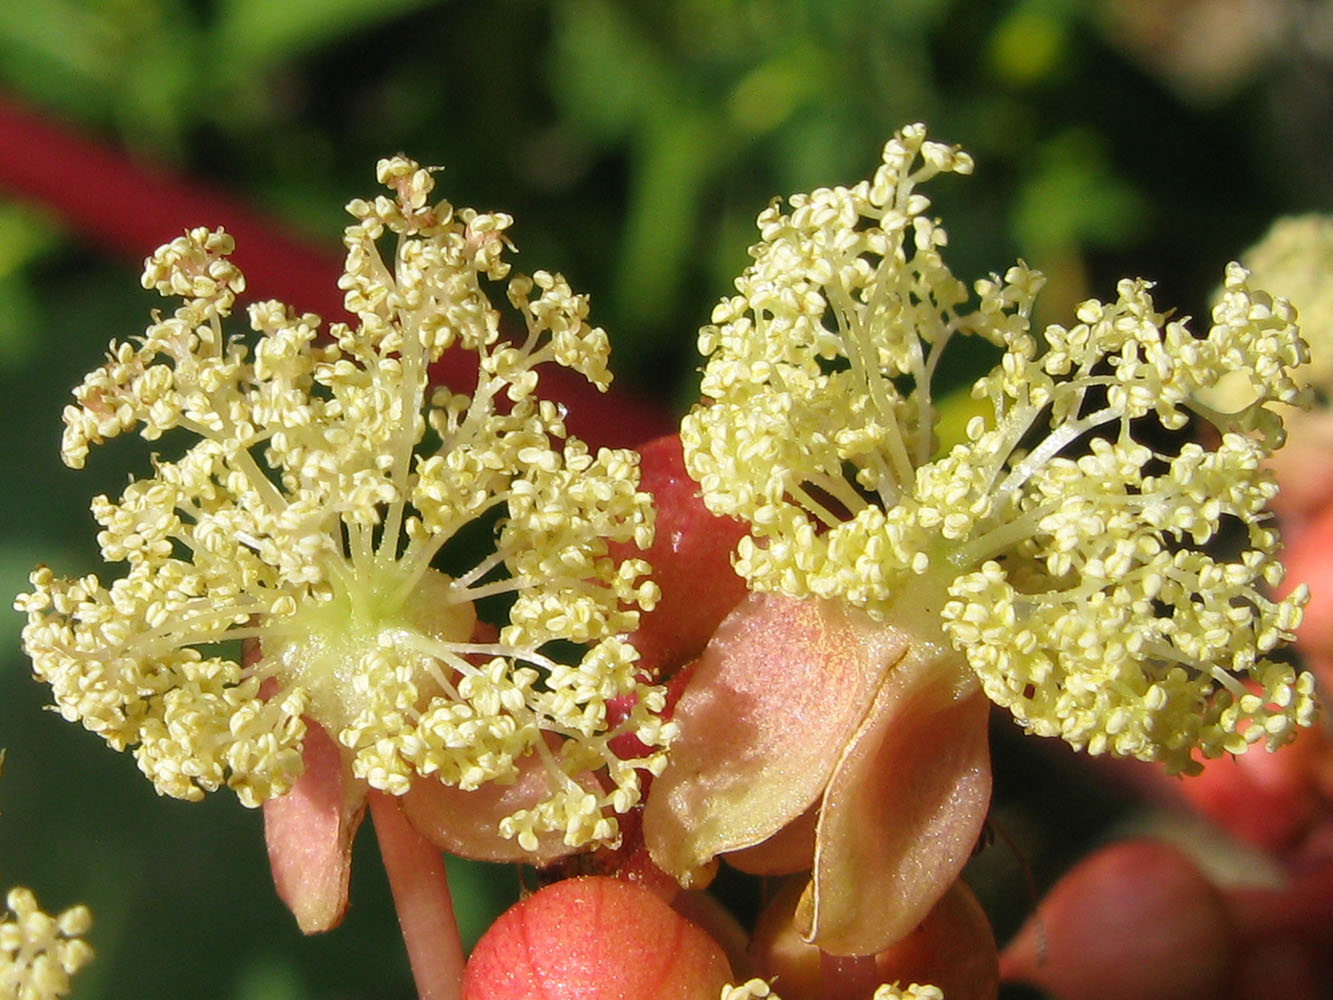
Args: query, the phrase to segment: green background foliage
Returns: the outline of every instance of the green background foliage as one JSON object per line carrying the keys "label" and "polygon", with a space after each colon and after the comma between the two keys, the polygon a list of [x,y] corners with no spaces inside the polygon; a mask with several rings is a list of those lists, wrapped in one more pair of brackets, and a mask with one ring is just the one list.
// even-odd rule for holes
{"label": "green background foliage", "polygon": [[[979,276],[1020,256],[1051,274],[1044,319],[1062,319],[1081,297],[1112,294],[1116,277],[1137,273],[1160,281],[1163,300],[1198,316],[1224,265],[1282,213],[1330,208],[1329,96],[1331,47],[1292,14],[1266,35],[1235,19],[1232,44],[1171,34],[1170,19],[1227,3],[1108,0],[329,0],[49,0],[40,4],[0,3],[0,91],[142,159],[234,194],[291,230],[336,251],[345,200],[372,191],[375,159],[399,151],[444,168],[439,188],[452,202],[514,213],[521,267],[560,270],[593,297],[593,318],[610,330],[619,389],[683,410],[696,392],[693,333],[745,263],[755,215],[773,196],[867,176],[887,135],[907,121],[926,120],[934,136],[963,144],[978,160],[974,178],[941,180],[931,192],[950,232],[955,272]],[[358,843],[350,914],[338,931],[302,940],[269,884],[259,816],[220,792],[198,806],[157,799],[131,762],[47,711],[17,645],[18,615],[7,614],[0,629],[0,744],[10,749],[0,794],[0,883],[30,883],[48,908],[90,902],[98,961],[79,978],[77,997],[220,997],[235,1000],[411,996],[410,978],[368,828]],[[112,340],[136,334],[157,302],[137,286],[138,261],[100,255],[34,205],[0,202],[0,431],[8,473],[0,495],[0,591],[16,593],[38,560],[71,575],[96,566],[89,497],[118,487],[147,451],[121,442],[76,475],[58,464],[59,415],[68,392]],[[1120,804],[1050,748],[1016,747],[1008,724],[999,727],[997,815],[1011,827],[1041,878],[1113,821]],[[472,938],[515,890],[515,872],[462,865],[454,868],[467,935]],[[1021,860],[996,847],[975,870],[1003,933],[1026,907]]]}

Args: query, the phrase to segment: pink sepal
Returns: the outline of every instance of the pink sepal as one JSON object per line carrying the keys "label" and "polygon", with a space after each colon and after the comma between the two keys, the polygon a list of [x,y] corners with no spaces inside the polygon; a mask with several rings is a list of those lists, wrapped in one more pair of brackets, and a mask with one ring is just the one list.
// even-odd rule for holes
{"label": "pink sepal", "polygon": [[317,723],[307,718],[303,750],[304,772],[287,794],[263,803],[265,835],[271,870],[278,895],[293,913],[302,932],[309,934],[330,930],[341,922],[347,903],[353,838],[365,810],[366,785],[351,776],[341,749]]}

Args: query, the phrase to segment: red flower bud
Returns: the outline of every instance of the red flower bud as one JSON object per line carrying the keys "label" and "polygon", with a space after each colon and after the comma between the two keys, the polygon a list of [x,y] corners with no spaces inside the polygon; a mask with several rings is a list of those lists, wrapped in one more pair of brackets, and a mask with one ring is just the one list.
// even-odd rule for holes
{"label": "red flower bud", "polygon": [[1285,852],[1299,845],[1327,807],[1321,798],[1320,775],[1333,767],[1333,749],[1321,729],[1299,730],[1293,742],[1271,753],[1259,752],[1207,761],[1201,774],[1180,779],[1176,788],[1193,807],[1234,836],[1270,852]]}
{"label": "red flower bud", "polygon": [[1278,596],[1284,596],[1301,583],[1310,587],[1310,599],[1304,610],[1301,624],[1296,634],[1296,645],[1306,656],[1333,657],[1333,505],[1324,508],[1296,533],[1288,538],[1282,560],[1286,572],[1282,583],[1277,589]]}
{"label": "red flower bud", "polygon": [[1001,954],[1001,979],[1030,983],[1065,1000],[1141,1000],[1146,997],[1169,997],[1173,1000],[1216,1000],[1228,975],[1234,938],[1226,905],[1220,893],[1187,856],[1167,844],[1143,839],[1109,846],[1081,862],[1056,884],[1038,910]]}
{"label": "red flower bud", "polygon": [[747,533],[747,527],[735,519],[715,516],[704,506],[697,483],[685,472],[681,442],[675,434],[656,439],[640,447],[640,488],[652,494],[657,511],[654,544],[644,553],[628,545],[611,548],[617,558],[637,557],[646,559],[652,567],[652,577],[663,593],[654,611],[642,613],[640,627],[632,637],[644,666],[658,674],[698,657],[720,622],[746,594],[746,583],[732,570],[731,557],[740,538]]}

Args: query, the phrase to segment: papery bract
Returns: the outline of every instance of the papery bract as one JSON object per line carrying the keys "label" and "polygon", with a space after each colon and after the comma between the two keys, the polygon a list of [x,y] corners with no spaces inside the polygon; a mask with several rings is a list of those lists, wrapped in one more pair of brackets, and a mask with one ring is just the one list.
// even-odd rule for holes
{"label": "papery bract", "polygon": [[[518,760],[516,774],[511,782],[493,782],[468,790],[436,782],[415,782],[402,798],[402,808],[412,824],[441,849],[457,856],[480,862],[545,864],[571,853],[562,830],[542,831],[524,845],[495,835],[496,818],[535,808],[548,794],[552,778],[542,756],[532,755]],[[577,781],[590,796],[601,790],[590,772],[578,776]],[[558,751],[558,740],[548,739],[548,752]]]}
{"label": "papery bract", "polygon": [[811,915],[808,935],[825,950],[840,954],[865,954],[868,945],[886,947],[910,932],[957,876],[977,845],[990,803],[991,779],[988,737],[989,702],[957,667],[952,651],[917,641],[887,672],[864,720],[841,755],[822,798],[816,832]]}
{"label": "papery bract", "polygon": [[263,802],[266,845],[276,892],[294,915],[302,932],[309,934],[328,930],[340,923],[347,905],[353,839],[365,811],[366,784],[353,776],[341,750],[317,723],[308,722],[302,751],[305,768],[287,793]]}
{"label": "papery bract", "polygon": [[[947,651],[911,643],[909,638],[836,601],[796,601],[776,595],[751,595],[717,628],[674,712],[681,733],[668,768],[657,778],[645,809],[645,839],[657,863],[689,884],[714,856],[736,852],[742,868],[788,873],[815,865],[815,897],[809,935],[828,951],[872,955],[912,929],[953,881],[975,845],[988,806],[990,785],[985,698],[964,684]],[[814,820],[813,844],[803,833],[783,838],[781,851],[766,843],[790,826],[804,832]],[[768,848],[759,858],[745,849]]]}

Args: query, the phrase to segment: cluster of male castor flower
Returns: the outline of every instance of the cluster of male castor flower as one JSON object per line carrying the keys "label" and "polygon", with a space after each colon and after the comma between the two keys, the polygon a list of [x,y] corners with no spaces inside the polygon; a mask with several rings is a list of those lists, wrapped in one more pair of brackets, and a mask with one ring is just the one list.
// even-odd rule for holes
{"label": "cluster of male castor flower", "polygon": [[[64,461],[81,468],[91,446],[133,429],[153,442],[178,430],[196,439],[175,462],[155,456],[153,476],[131,483],[118,500],[93,500],[103,558],[129,567],[107,587],[96,575],[64,580],[42,567],[18,603],[29,616],[23,642],[61,713],[135,756],[160,793],[193,800],[225,783],[249,806],[286,792],[302,770],[301,749],[309,718],[337,738],[359,779],[398,796],[424,778],[468,789],[516,778],[519,760],[535,755],[550,772],[549,796],[503,820],[506,834],[534,847],[537,833],[559,831],[571,847],[616,840],[616,818],[639,799],[640,773],[663,767],[662,693],[637,681],[634,650],[623,638],[657,594],[642,559],[612,559],[608,544],[652,540],[652,503],[638,488],[634,453],[590,449],[566,434],[559,406],[538,396],[538,365],[553,360],[606,385],[607,335],[586,323],[587,303],[554,274],[508,275],[506,217],[428,203],[431,174],[400,157],[380,163],[379,177],[398,197],[352,202],[343,289],[358,326],[335,325],[322,338],[318,319],[267,301],[249,307],[254,346],[223,328],[245,279],[227,258],[233,243],[224,232],[196,229],[160,249],[147,263],[143,284],[185,302],[136,343],[113,343],[106,364],[88,375],[65,412]],[[454,344],[478,354],[478,385],[470,395],[430,385],[429,366]],[[470,525],[495,522],[493,548],[455,573],[436,568]],[[522,342],[500,340],[500,318],[481,283],[507,279],[507,295],[527,326]],[[501,628],[485,630],[477,602],[507,596]],[[621,731],[654,749],[624,760],[607,747]],[[611,727],[606,703],[627,693],[639,696],[630,718]],[[388,232],[398,237],[391,266],[376,243]],[[580,777],[601,768],[612,780],[604,792]],[[239,649],[254,640],[260,655],[243,666]]]}
{"label": "cluster of male castor flower", "polygon": [[[889,141],[872,179],[775,202],[761,214],[753,261],[701,331],[702,398],[680,425],[685,464],[710,515],[738,520],[732,566],[751,592],[708,640],[672,714],[660,682],[682,663],[639,663],[632,639],[670,579],[689,580],[690,567],[652,565],[655,512],[635,451],[590,448],[566,433],[561,406],[540,396],[539,366],[559,363],[606,388],[608,338],[559,274],[510,272],[509,216],[432,203],[433,173],[400,156],[378,164],[389,195],[352,203],[343,289],[356,325],[331,324],[271,302],[250,304],[248,335],[227,327],[244,283],[223,230],[192,229],[148,259],[143,284],[182,303],[133,342],[116,342],[65,411],[64,461],[81,468],[92,446],[132,430],[156,444],[151,475],[92,503],[104,560],[127,567],[114,581],[37,569],[16,606],[28,616],[22,643],[61,714],[132,754],[160,793],[192,800],[226,784],[250,807],[285,795],[301,777],[315,726],[334,739],[353,783],[396,797],[439,784],[463,791],[524,786],[525,795],[486,797],[488,835],[544,862],[570,851],[624,859],[702,886],[720,854],[746,870],[814,872],[793,920],[826,958],[880,953],[922,923],[967,861],[990,800],[984,705],[994,701],[1031,733],[1192,774],[1207,759],[1286,744],[1316,717],[1313,679],[1277,654],[1293,637],[1307,593],[1272,596],[1282,574],[1265,462],[1284,439],[1276,405],[1303,402],[1293,371],[1307,359],[1291,305],[1249,287],[1246,270],[1232,263],[1206,334],[1157,309],[1146,281],[1121,281],[1114,301],[1082,303],[1071,326],[1032,327],[1042,276],[1021,263],[967,287],[945,264],[946,235],[919,186],[939,172],[970,173],[972,159],[910,125]],[[934,386],[948,345],[968,336],[988,342],[1000,360],[971,390],[980,407],[960,440],[941,446]],[[475,389],[432,385],[431,365],[451,348],[476,353]],[[11,899],[0,955],[26,978],[10,928],[30,925],[31,899]],[[722,1000],[777,997],[763,978],[733,986],[723,976]],[[1209,394],[1225,378],[1246,381],[1244,404],[1225,410]],[[936,986],[886,984],[873,998],[939,998]],[[468,997],[510,996],[470,975]],[[61,996],[68,983],[50,980],[22,995]],[[77,938],[87,918],[64,915],[59,933]],[[69,973],[87,957],[83,945],[61,965]],[[503,286],[511,318],[490,297]]]}

